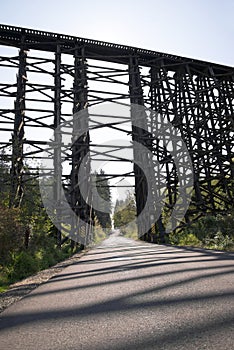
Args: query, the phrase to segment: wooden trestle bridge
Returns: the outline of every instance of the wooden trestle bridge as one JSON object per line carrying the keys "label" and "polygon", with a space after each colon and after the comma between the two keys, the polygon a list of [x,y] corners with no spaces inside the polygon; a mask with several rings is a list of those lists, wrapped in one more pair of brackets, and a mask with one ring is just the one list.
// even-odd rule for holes
{"label": "wooden trestle bridge", "polygon": [[[143,146],[151,153],[146,162],[151,168],[149,182],[139,162],[146,164],[144,152],[133,151],[135,162],[131,170],[118,173],[107,174],[107,178],[118,180],[124,176],[135,178],[135,194],[137,210],[139,236],[143,239],[162,243],[165,239],[165,217],[172,216],[173,229],[183,227],[205,214],[227,213],[233,204],[234,147],[233,134],[234,106],[234,68],[218,64],[133,47],[36,30],[4,25],[0,25],[0,130],[1,134],[0,147],[11,158],[11,186],[10,205],[17,208],[22,200],[25,177],[29,181],[24,165],[27,161],[27,169],[34,179],[38,171],[38,162],[43,160],[44,149],[48,146],[49,132],[55,131],[52,156],[55,165],[50,170],[55,180],[54,200],[57,204],[57,214],[61,215],[61,188],[68,188],[70,207],[88,226],[81,227],[77,221],[72,230],[82,230],[85,236],[90,235],[90,223],[93,219],[92,194],[90,183],[91,179],[91,165],[94,158],[100,156],[106,161],[128,161],[122,156],[116,156],[116,151],[122,147],[117,143],[104,147],[97,142],[92,144],[92,130],[109,135],[117,131],[130,135],[133,141]],[[188,187],[184,193],[190,196],[190,204],[182,220],[173,217],[173,208],[179,203],[183,208],[183,203],[179,202],[179,180],[179,170],[183,165],[181,161],[177,164],[174,158],[175,144],[168,138],[160,140],[159,133],[165,123],[169,123],[181,138],[186,146],[191,160],[193,184]],[[73,114],[86,110],[88,128],[71,144],[70,151],[63,152],[61,145],[61,132],[57,132],[61,124],[69,121]],[[145,110],[139,115],[140,123],[134,123],[135,114],[132,106],[129,117],[112,114],[108,120],[105,113],[92,113],[92,106],[110,103],[120,106],[138,105]],[[84,180],[87,186],[89,201],[80,194],[78,172],[81,162],[86,174]],[[71,137],[78,133],[82,123],[77,119],[71,126]],[[69,173],[64,173],[60,164],[64,156],[70,164]],[[148,210],[141,216],[150,192],[151,196]],[[164,193],[163,208],[160,212],[158,208],[162,192]],[[61,242],[61,226],[58,232],[58,242]],[[191,170],[187,175],[191,177]]]}

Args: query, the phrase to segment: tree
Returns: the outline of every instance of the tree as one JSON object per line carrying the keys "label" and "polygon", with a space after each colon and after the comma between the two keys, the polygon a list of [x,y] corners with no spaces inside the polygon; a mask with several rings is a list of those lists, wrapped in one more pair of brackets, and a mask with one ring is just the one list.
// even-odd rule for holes
{"label": "tree", "polygon": [[9,202],[10,181],[10,170],[8,157],[3,149],[0,154],[0,204],[4,206],[8,206]]}
{"label": "tree", "polygon": [[125,200],[117,200],[116,203],[114,211],[114,226],[115,228],[124,226],[128,224],[129,223],[134,221],[136,217],[136,207],[135,200],[133,196],[133,195],[128,192],[127,196]]}

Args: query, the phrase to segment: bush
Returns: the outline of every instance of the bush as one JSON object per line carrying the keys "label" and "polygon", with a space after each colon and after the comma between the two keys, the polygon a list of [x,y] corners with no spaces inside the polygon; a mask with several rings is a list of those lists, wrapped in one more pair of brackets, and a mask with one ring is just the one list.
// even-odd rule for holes
{"label": "bush", "polygon": [[205,248],[224,250],[234,250],[234,214],[232,213],[226,215],[218,215],[214,216],[210,215],[202,217],[198,221],[194,222],[191,226],[178,233],[174,233],[170,235],[170,243],[178,245],[190,245],[201,246]]}
{"label": "bush", "polygon": [[182,238],[180,244],[184,245],[199,246],[201,242],[199,240],[193,233],[188,233],[187,235]]}
{"label": "bush", "polygon": [[24,242],[24,228],[20,220],[20,214],[18,209],[11,209],[0,206],[0,264],[5,265],[3,264],[9,263],[11,259],[11,255],[21,249],[22,249]]}
{"label": "bush", "polygon": [[9,266],[9,277],[11,281],[14,281],[22,279],[35,273],[38,271],[39,267],[37,259],[26,251],[23,251],[14,255],[12,258],[12,265]]}
{"label": "bush", "polygon": [[223,232],[218,231],[214,238],[206,239],[205,244],[208,248],[214,249],[229,250],[233,250],[234,248],[234,241],[229,236],[222,233]]}
{"label": "bush", "polygon": [[188,229],[184,229],[184,230],[177,233],[174,233],[170,235],[170,243],[175,245],[190,246],[201,246],[201,241],[192,233],[190,233]]}
{"label": "bush", "polygon": [[138,235],[137,226],[135,222],[133,221],[128,224],[128,225],[121,227],[121,231],[125,237],[134,239],[135,240],[139,239],[138,238]]}
{"label": "bush", "polygon": [[39,269],[40,270],[46,269],[51,266],[53,266],[57,262],[54,256],[53,251],[49,252],[51,251],[40,249],[39,251],[35,253],[35,257],[38,263]]}

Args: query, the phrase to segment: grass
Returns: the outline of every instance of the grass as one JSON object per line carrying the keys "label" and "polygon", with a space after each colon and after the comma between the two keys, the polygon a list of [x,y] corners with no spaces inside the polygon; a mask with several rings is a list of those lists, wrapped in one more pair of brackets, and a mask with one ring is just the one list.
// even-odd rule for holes
{"label": "grass", "polygon": [[1,265],[0,267],[0,293],[4,292],[8,289],[10,284],[11,284],[11,281],[9,279],[5,270]]}
{"label": "grass", "polygon": [[[2,284],[4,285],[0,285],[0,293],[3,293],[9,289],[9,284],[6,285]],[[1,282],[1,276],[0,278],[0,284]]]}
{"label": "grass", "polygon": [[[42,270],[46,269],[55,265],[59,262],[63,261],[75,254],[80,250],[79,246],[73,250],[71,250],[69,241],[66,246],[65,244],[60,251],[53,243],[52,245],[48,239],[48,244],[46,247],[42,247],[34,252],[29,250],[23,250],[20,252],[12,254],[11,258],[9,263],[4,265],[0,265],[0,294],[8,290],[10,285],[23,279],[33,275]],[[99,227],[95,227],[95,238],[93,243],[96,244],[102,242],[106,237],[106,233]]]}

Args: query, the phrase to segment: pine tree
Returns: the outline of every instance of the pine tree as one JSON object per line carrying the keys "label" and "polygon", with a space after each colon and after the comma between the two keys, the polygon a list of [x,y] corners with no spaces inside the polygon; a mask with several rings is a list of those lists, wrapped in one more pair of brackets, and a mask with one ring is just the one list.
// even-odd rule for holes
{"label": "pine tree", "polygon": [[114,226],[115,228],[124,226],[131,222],[135,220],[136,214],[136,207],[135,200],[132,194],[128,192],[126,199],[124,200],[117,200],[115,205],[114,214]]}

